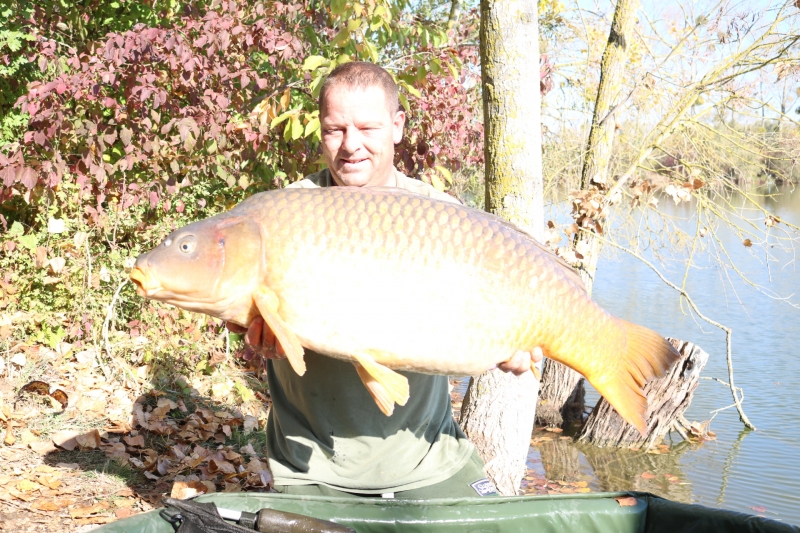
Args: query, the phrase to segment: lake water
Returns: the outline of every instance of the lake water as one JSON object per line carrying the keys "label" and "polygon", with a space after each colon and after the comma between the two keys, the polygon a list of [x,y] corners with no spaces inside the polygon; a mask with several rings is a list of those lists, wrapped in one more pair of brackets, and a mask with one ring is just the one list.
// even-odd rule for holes
{"label": "lake water", "polygon": [[[733,328],[733,354],[736,385],[745,389],[744,410],[758,431],[745,431],[734,407],[717,413],[710,425],[718,440],[699,444],[682,443],[676,434],[669,453],[658,455],[586,447],[558,437],[532,447],[528,465],[534,473],[568,481],[587,481],[593,490],[643,490],[681,501],[752,513],[800,525],[800,327],[800,310],[786,302],[770,298],[740,280],[736,274],[703,260],[700,268],[692,269],[686,287],[704,315]],[[666,285],[646,265],[626,254],[615,252],[606,248],[599,265],[592,297],[611,313],[654,329],[663,335],[694,342],[711,355],[703,374],[727,381],[724,332],[682,311],[677,292]],[[728,231],[720,231],[721,240],[731,258],[755,282],[796,303],[800,302],[800,267],[792,263],[793,253],[773,248],[774,260],[766,270],[763,252],[743,246],[741,238]],[[733,404],[729,389],[715,381],[702,380],[686,416],[689,421],[709,421],[714,410]],[[800,225],[800,190],[782,187],[774,198],[761,197],[759,203],[785,221]],[[692,233],[696,222],[690,219],[694,210],[688,205],[673,206],[671,200],[661,199],[660,210]],[[661,267],[669,279],[680,286],[683,275],[682,262]],[[750,211],[741,214],[763,228],[763,215]],[[586,403],[593,406],[598,396],[591,390]],[[742,205],[741,197],[733,197],[732,205]],[[642,478],[644,471],[655,475]]]}

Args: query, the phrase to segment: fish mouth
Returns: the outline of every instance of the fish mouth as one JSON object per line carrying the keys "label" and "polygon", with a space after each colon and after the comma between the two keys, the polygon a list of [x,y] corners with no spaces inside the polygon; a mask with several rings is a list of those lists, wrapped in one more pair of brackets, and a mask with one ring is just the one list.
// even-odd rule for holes
{"label": "fish mouth", "polygon": [[146,271],[137,266],[132,269],[129,275],[130,280],[136,285],[136,291],[139,296],[147,297],[149,298],[161,290],[160,283],[151,275]]}

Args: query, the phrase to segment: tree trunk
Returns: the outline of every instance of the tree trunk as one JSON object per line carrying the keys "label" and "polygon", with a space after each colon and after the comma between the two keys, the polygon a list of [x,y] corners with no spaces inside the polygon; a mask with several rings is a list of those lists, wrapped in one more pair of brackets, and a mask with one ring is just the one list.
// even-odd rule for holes
{"label": "tree trunk", "polygon": [[[525,0],[481,0],[480,40],[485,135],[486,185],[486,210],[510,220],[540,239],[543,231],[543,191],[541,161],[541,143],[538,22],[536,3]],[[526,458],[535,415],[538,383],[530,373],[517,377],[493,370],[471,380],[461,411],[461,425],[478,450],[487,466],[487,474],[503,495],[517,495],[526,467]]]}
{"label": "tree trunk", "polygon": [[[581,190],[597,192],[601,198],[609,183],[608,171],[612,152],[616,122],[613,116],[616,107],[622,104],[621,84],[627,61],[627,43],[630,39],[636,12],[640,4],[639,0],[617,0],[607,45],[602,59],[600,79],[591,128],[581,178]],[[539,422],[551,426],[560,426],[571,422],[577,407],[568,407],[568,403],[576,403],[581,392],[575,389],[583,385],[580,377],[575,371],[555,362],[548,361],[539,401]],[[587,245],[579,271],[590,295],[600,251],[599,241],[580,231],[575,237],[575,244],[582,239],[588,240]],[[591,212],[587,213],[574,213],[577,225],[586,228],[594,228],[603,222],[599,215]]]}
{"label": "tree trunk", "polygon": [[659,442],[669,432],[673,425],[681,421],[684,413],[689,406],[695,390],[699,383],[700,374],[708,359],[708,354],[694,344],[674,339],[668,339],[679,352],[682,357],[666,376],[649,382],[644,386],[644,392],[647,397],[648,406],[645,417],[649,433],[645,438],[632,426],[623,420],[604,398],[600,400],[587,421],[578,440],[602,447],[607,446],[648,448]]}
{"label": "tree trunk", "polygon": [[536,411],[536,423],[552,427],[568,427],[576,422],[582,422],[583,418],[585,390],[583,377],[572,369],[555,361],[547,359],[544,364],[539,401]]}

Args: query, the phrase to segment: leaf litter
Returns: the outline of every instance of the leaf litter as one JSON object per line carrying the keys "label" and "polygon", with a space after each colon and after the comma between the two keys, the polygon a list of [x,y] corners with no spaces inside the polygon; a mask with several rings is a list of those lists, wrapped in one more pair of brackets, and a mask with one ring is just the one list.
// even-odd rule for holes
{"label": "leaf litter", "polygon": [[[235,363],[220,364],[214,372],[176,384],[170,382],[153,385],[146,380],[150,369],[134,369],[115,380],[105,378],[94,351],[20,345],[0,374],[0,524],[16,532],[80,531],[157,508],[164,496],[185,497],[217,491],[271,491],[272,479],[266,457],[263,429],[268,411],[268,394],[257,378],[245,376]],[[247,402],[239,390],[243,382],[253,386]],[[208,397],[197,393],[198,389],[208,391]]]}

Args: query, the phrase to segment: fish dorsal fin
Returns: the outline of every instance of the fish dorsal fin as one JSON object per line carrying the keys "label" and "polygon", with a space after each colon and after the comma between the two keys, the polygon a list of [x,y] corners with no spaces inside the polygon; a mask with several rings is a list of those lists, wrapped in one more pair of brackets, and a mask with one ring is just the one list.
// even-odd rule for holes
{"label": "fish dorsal fin", "polygon": [[268,326],[275,335],[285,352],[290,364],[297,374],[301,376],[305,374],[306,368],[304,360],[304,350],[299,340],[280,316],[278,312],[279,302],[277,294],[267,287],[260,287],[254,292],[253,297],[260,314]]}

